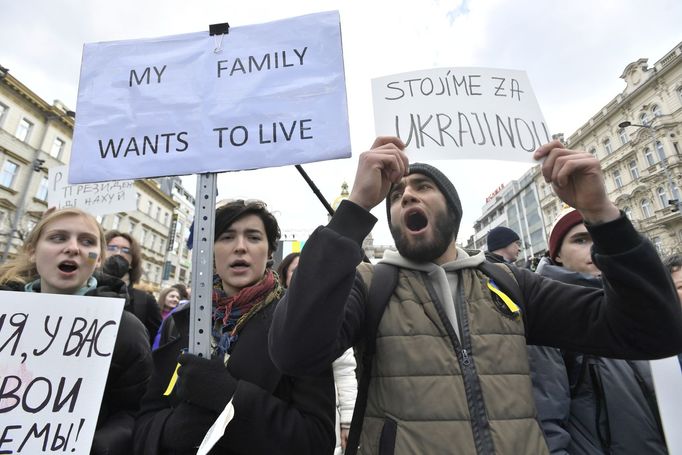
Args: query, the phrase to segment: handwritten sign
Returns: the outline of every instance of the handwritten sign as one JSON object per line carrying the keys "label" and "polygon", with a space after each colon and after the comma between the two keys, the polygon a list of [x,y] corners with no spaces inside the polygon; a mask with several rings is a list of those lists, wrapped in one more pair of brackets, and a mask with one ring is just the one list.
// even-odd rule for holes
{"label": "handwritten sign", "polygon": [[270,167],[349,157],[350,145],[339,16],[338,12],[326,12],[257,25],[230,28],[228,35],[212,36],[204,32],[150,39],[86,44],[83,53],[75,129],[70,165],[70,184]]}
{"label": "handwritten sign", "polygon": [[89,453],[97,421],[100,406],[124,303],[122,299],[58,295],[16,292],[2,292],[0,303],[0,453],[73,453],[84,454]]}
{"label": "handwritten sign", "polygon": [[102,215],[137,210],[136,194],[133,181],[115,181],[72,185],[68,183],[68,166],[50,167],[48,178],[48,206],[58,208],[78,208],[94,215]]}
{"label": "handwritten sign", "polygon": [[532,153],[538,146],[551,140],[551,136],[542,115],[525,72],[521,71],[480,68],[442,68],[400,74],[374,79],[372,83],[376,134],[381,135],[396,135],[406,143],[408,154],[413,159],[489,159],[528,162],[532,162]]}

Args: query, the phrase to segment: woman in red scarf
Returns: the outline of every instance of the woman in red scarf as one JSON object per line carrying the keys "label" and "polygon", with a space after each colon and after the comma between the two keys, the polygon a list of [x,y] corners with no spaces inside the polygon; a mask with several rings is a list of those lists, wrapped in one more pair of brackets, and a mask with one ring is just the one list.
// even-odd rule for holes
{"label": "woman in red scarf", "polygon": [[[318,377],[295,378],[280,374],[269,357],[267,338],[273,311],[284,291],[269,265],[280,236],[280,231],[276,220],[263,203],[238,200],[220,207],[216,212],[214,254],[215,270],[213,296],[212,355],[210,360],[187,354],[177,355],[188,346],[189,304],[177,310],[163,323],[161,347],[154,353],[155,371],[136,424],[135,451],[139,454],[193,454],[211,425],[231,399],[235,414],[211,454],[332,454],[334,446],[334,383],[331,369]],[[170,395],[164,394],[179,361],[178,380]]]}

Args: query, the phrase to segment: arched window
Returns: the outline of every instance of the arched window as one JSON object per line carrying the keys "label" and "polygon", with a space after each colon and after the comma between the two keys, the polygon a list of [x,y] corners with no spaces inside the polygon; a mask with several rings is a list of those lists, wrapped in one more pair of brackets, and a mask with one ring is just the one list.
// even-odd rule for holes
{"label": "arched window", "polygon": [[613,175],[614,183],[616,188],[619,189],[623,186],[622,178],[619,170],[617,169],[613,171]]}
{"label": "arched window", "polygon": [[653,115],[654,119],[656,117],[659,117],[663,115],[661,109],[659,105],[655,104],[654,104],[651,109],[651,111]]}
{"label": "arched window", "polygon": [[641,207],[642,213],[644,218],[648,218],[652,216],[651,204],[649,200],[644,198],[641,202]]}
{"label": "arched window", "polygon": [[606,155],[610,155],[611,154],[613,150],[612,149],[611,143],[609,138],[605,138],[602,143],[603,143],[604,149],[606,153]]}
{"label": "arched window", "polygon": [[651,166],[655,164],[655,160],[653,154],[653,153],[647,146],[644,151],[644,155],[648,166]]}
{"label": "arched window", "polygon": [[646,112],[642,112],[639,117],[640,123],[646,125],[648,125],[649,122],[647,113]]}
{"label": "arched window", "polygon": [[663,208],[667,207],[669,198],[668,197],[667,193],[663,187],[659,187],[658,189],[657,187],[657,194],[662,208]]}
{"label": "arched window", "polygon": [[666,157],[664,149],[662,143],[659,141],[657,141],[655,145],[659,160],[662,161],[664,161]]}
{"label": "arched window", "polygon": [[625,129],[626,128],[620,128],[618,131],[619,139],[622,145],[628,144],[629,138]]}
{"label": "arched window", "polygon": [[637,162],[636,160],[632,160],[629,164],[630,174],[633,181],[639,178],[640,174],[639,173]]}
{"label": "arched window", "polygon": [[596,148],[593,147],[589,149],[589,151],[592,155],[596,157],[597,155],[597,153]]}

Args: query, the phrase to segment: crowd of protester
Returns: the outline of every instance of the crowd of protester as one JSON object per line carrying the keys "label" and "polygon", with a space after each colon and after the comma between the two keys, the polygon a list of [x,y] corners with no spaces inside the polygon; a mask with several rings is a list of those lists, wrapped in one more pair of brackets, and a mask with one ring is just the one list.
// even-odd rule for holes
{"label": "crowd of protester", "polygon": [[[381,137],[360,158],[352,192],[326,226],[320,226],[309,238],[302,252],[286,255],[275,272],[272,261],[281,235],[277,220],[264,202],[235,200],[219,205],[215,213],[214,266],[209,358],[188,352],[192,300],[186,282],[161,289],[158,299],[138,287],[143,271],[140,245],[132,235],[113,230],[105,233],[94,217],[77,209],[49,210],[35,227],[16,256],[0,266],[0,290],[117,298],[125,300],[91,451],[95,454],[193,454],[220,414],[229,407],[234,414],[210,454],[525,454],[668,453],[647,360],[681,355],[682,347],[682,256],[661,260],[653,246],[606,196],[600,162],[588,153],[566,149],[556,140],[534,152],[546,181],[571,209],[561,213],[550,232],[548,257],[527,268],[513,266],[523,245],[515,231],[501,225],[489,233],[486,252],[464,250],[455,244],[463,210],[456,187],[436,166],[410,162],[399,138]],[[377,220],[369,211],[383,202],[397,251],[386,251],[382,270],[363,260],[362,242]]]}

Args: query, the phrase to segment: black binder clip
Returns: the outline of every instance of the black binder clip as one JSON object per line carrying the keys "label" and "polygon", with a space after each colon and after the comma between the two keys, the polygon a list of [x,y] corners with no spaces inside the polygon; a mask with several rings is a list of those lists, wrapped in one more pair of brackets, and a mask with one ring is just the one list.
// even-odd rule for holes
{"label": "black binder clip", "polygon": [[209,35],[212,36],[216,35],[229,34],[229,29],[230,27],[229,23],[225,22],[226,23],[213,24],[209,25]]}
{"label": "black binder clip", "polygon": [[229,34],[229,23],[225,22],[226,23],[213,24],[209,25],[209,35],[214,37],[214,41],[215,45],[214,49],[214,53],[218,53],[222,52],[222,42],[224,35]]}

